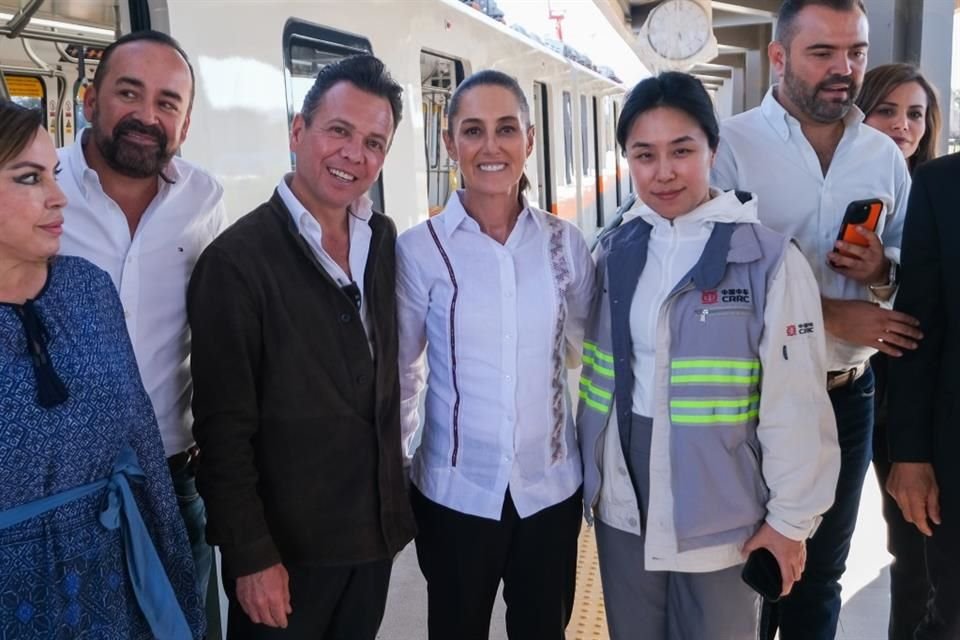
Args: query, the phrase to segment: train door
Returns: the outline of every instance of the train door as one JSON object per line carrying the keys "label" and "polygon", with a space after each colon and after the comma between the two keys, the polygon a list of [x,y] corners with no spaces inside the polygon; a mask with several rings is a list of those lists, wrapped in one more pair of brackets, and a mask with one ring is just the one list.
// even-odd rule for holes
{"label": "train door", "polygon": [[558,170],[558,185],[556,198],[552,212],[563,218],[573,221],[577,219],[576,183],[575,178],[573,124],[573,105],[571,93],[563,90],[561,97],[563,150],[563,170],[561,174]]}
{"label": "train door", "polygon": [[[602,226],[602,211],[597,187],[596,176],[597,166],[594,123],[595,119],[592,108],[594,103],[585,95],[580,95],[580,116],[579,120],[580,128],[581,170],[582,177],[581,184],[582,211],[585,216],[589,216],[598,226]],[[586,218],[580,221],[585,222]]]}
{"label": "train door", "polygon": [[[289,19],[283,32],[284,74],[287,104],[288,125],[292,125],[294,116],[301,108],[305,97],[320,70],[327,65],[349,56],[364,53],[372,53],[372,48],[369,40],[361,36],[348,33],[294,19]],[[385,211],[382,172],[377,181],[368,193],[376,210]],[[295,166],[295,158],[291,153],[291,166]]]}
{"label": "train door", "polygon": [[601,129],[599,119],[598,98],[594,96],[591,100],[592,114],[593,152],[596,164],[595,169],[596,211],[596,223],[598,228],[603,228],[605,211],[605,178],[607,157],[605,152],[606,144],[600,145],[605,130]]}
{"label": "train door", "polygon": [[614,101],[612,96],[603,96],[602,105],[597,107],[600,114],[598,126],[598,136],[600,148],[600,163],[602,173],[601,190],[605,218],[618,209],[620,203],[619,196],[615,135],[615,124],[613,107]]}
{"label": "train door", "polygon": [[538,196],[539,207],[545,211],[554,211],[554,201],[550,151],[551,145],[548,88],[544,83],[535,82],[533,86],[535,135],[536,139],[536,148]]}
{"label": "train door", "polygon": [[421,80],[421,92],[424,132],[424,146],[427,172],[427,187],[429,207],[429,215],[434,215],[442,211],[450,195],[459,185],[459,174],[455,164],[448,155],[442,134],[447,127],[447,106],[449,99],[456,87],[464,78],[463,64],[459,60],[425,51],[421,51],[420,58]]}

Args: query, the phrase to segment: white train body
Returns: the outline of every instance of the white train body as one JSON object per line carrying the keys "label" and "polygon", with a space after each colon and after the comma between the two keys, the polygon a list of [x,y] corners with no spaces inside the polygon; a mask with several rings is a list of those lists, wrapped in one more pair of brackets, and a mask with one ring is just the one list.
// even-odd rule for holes
{"label": "white train body", "polygon": [[[445,98],[454,84],[477,69],[496,68],[516,77],[526,92],[537,133],[537,150],[527,162],[531,201],[577,223],[589,236],[610,217],[631,189],[626,166],[616,149],[613,128],[625,88],[455,0],[160,0],[46,0],[33,17],[22,37],[0,39],[0,65],[13,95],[45,107],[49,129],[61,145],[73,141],[81,121],[75,105],[83,91],[77,62],[63,55],[65,46],[36,38],[57,38],[76,47],[78,43],[109,42],[112,32],[125,32],[149,19],[150,27],[172,34],[190,55],[198,80],[189,136],[181,151],[184,157],[214,173],[224,186],[230,213],[235,219],[269,197],[280,177],[291,168],[293,160],[288,147],[289,123],[319,66],[364,48],[381,58],[404,89],[404,114],[385,164],[380,189],[374,196],[402,231],[438,209],[458,180],[439,139]],[[17,13],[18,0],[0,0],[0,15]],[[87,83],[92,77],[96,62],[88,60],[83,71]]]}

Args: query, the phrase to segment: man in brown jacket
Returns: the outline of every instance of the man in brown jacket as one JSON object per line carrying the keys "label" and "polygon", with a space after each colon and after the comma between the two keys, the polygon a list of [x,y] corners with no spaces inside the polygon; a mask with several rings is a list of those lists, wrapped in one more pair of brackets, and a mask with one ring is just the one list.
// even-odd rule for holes
{"label": "man in brown jacket", "polygon": [[193,334],[194,434],[203,452],[198,484],[209,511],[207,538],[222,549],[224,586],[230,599],[228,638],[374,639],[383,616],[393,556],[413,537],[414,527],[405,486],[400,434],[394,282],[395,226],[389,218],[373,210],[365,193],[378,177],[402,112],[401,91],[378,59],[367,55],[347,58],[322,68],[293,123],[290,146],[296,157],[296,170],[282,179],[271,199],[237,222],[208,247],[196,266],[188,291],[188,313]]}

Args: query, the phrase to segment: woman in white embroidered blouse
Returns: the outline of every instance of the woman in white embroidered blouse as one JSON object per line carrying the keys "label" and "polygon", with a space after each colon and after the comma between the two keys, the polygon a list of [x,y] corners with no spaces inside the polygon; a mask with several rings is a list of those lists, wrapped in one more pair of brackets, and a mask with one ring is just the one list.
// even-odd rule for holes
{"label": "woman in white embroidered blouse", "polygon": [[510,638],[562,638],[573,606],[577,541],[581,520],[581,466],[567,389],[567,354],[578,355],[594,285],[594,265],[578,228],[527,203],[522,193],[528,185],[523,166],[535,145],[528,104],[516,80],[504,74],[486,69],[464,80],[450,99],[444,142],[464,177],[465,188],[453,194],[442,213],[400,235],[397,252],[402,427],[408,450],[419,423],[419,395],[426,388],[423,435],[412,461],[412,499],[419,530],[416,541],[419,564],[428,583],[428,622],[430,639],[486,638],[496,592],[503,579],[507,630]]}

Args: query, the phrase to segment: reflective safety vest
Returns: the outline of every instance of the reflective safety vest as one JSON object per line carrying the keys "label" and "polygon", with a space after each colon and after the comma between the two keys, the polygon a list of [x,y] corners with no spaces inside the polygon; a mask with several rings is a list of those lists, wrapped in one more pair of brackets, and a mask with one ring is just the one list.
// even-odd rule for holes
{"label": "reflective safety vest", "polygon": [[[667,393],[666,416],[652,418],[668,420],[674,528],[679,551],[744,541],[765,516],[768,493],[760,471],[760,450],[757,433],[762,377],[759,355],[767,287],[781,265],[789,239],[754,223],[716,223],[697,265],[674,288],[660,309],[657,326],[658,358],[662,339],[668,340],[669,368],[658,366],[654,392],[661,400]],[[646,257],[651,225],[637,217],[603,239],[597,261],[604,286],[587,323],[579,392],[578,433],[584,465],[584,498],[588,520],[602,509],[602,483],[616,483],[622,496],[631,482],[622,467],[622,452],[617,456],[619,473],[603,466],[611,461],[604,447],[613,435],[605,433],[611,414],[616,416],[621,436],[614,446],[626,442],[632,413],[633,370],[629,312]],[[631,527],[639,534],[639,523],[630,518]]]}

